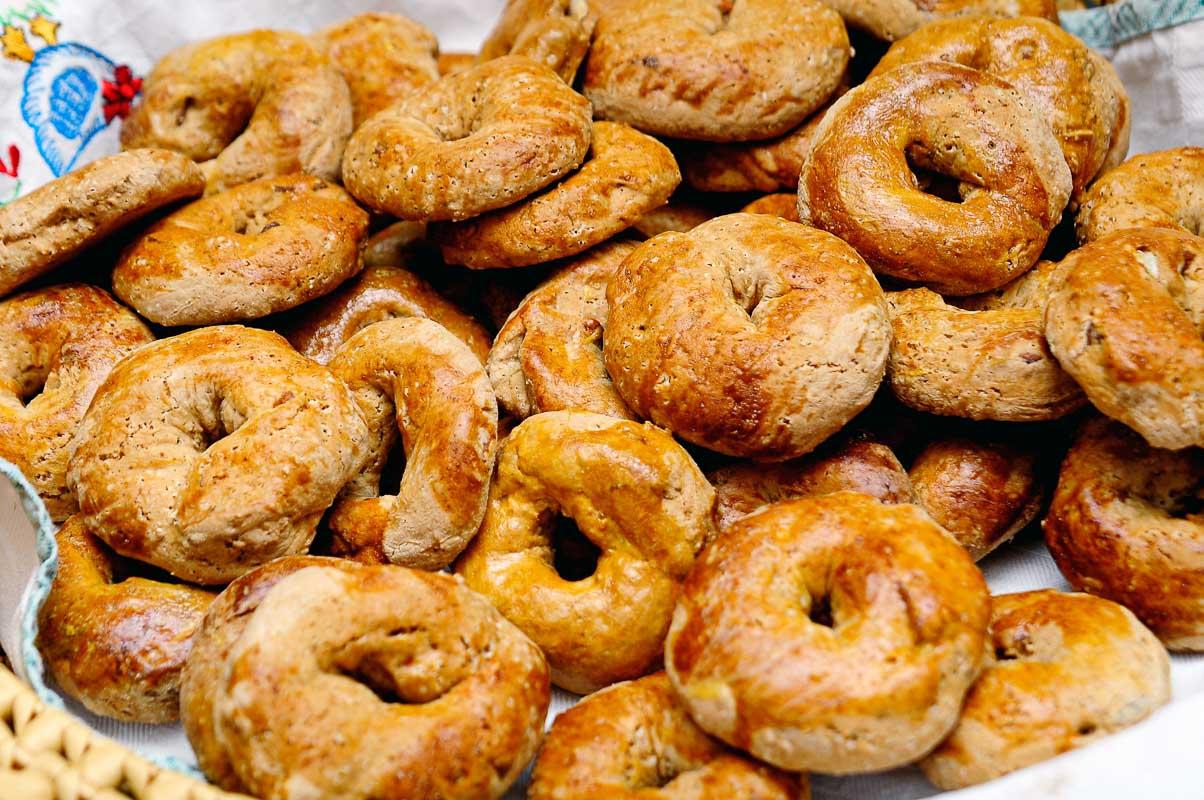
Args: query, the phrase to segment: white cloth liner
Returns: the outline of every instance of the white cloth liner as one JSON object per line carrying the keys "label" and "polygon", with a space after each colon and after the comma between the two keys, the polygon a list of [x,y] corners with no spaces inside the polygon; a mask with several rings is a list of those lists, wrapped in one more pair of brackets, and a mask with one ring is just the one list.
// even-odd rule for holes
{"label": "white cloth liner", "polygon": [[[77,41],[110,55],[114,64],[128,64],[137,75],[145,75],[157,58],[180,43],[258,26],[310,30],[365,10],[402,11],[434,29],[445,51],[473,50],[495,20],[503,0],[209,0],[199,3],[167,3],[156,0],[0,0],[0,23],[25,27],[38,14],[59,23],[58,42]],[[949,795],[977,800],[1029,797],[1131,798],[1136,790],[1160,798],[1199,798],[1204,794],[1198,774],[1204,738],[1204,657],[1173,657],[1174,703],[1139,726],[1084,749],[980,787]],[[1133,153],[1186,144],[1204,144],[1204,21],[1150,33],[1105,51],[1118,68],[1133,100]],[[21,597],[35,584],[39,566],[36,523],[13,483],[0,477],[0,642],[21,671]],[[19,177],[22,193],[54,176],[12,97],[20,91],[29,65],[17,59],[0,59],[0,165],[0,203],[16,192],[14,176],[3,174],[10,142],[23,152]],[[1044,587],[1068,588],[1037,535],[1031,532],[982,563],[993,591],[1004,592]],[[913,768],[880,775],[814,779],[815,800],[905,800],[938,794]],[[131,725],[95,717],[70,700],[64,705],[95,729],[150,757],[188,765],[196,763],[178,726]],[[76,157],[76,164],[117,150],[116,123],[98,132]],[[549,719],[575,701],[571,694],[556,692]],[[31,46],[44,44],[30,35]]]}

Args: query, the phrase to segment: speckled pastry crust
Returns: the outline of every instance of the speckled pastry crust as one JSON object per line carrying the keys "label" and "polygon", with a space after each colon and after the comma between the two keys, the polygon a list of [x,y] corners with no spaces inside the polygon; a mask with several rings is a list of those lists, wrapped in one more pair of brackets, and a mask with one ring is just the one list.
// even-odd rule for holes
{"label": "speckled pastry crust", "polygon": [[301,310],[297,323],[285,335],[298,351],[321,364],[327,364],[341,345],[359,331],[374,323],[395,318],[425,318],[436,322],[461,341],[483,362],[489,356],[491,339],[482,325],[438,293],[423,279],[407,270],[393,266],[370,267],[328,296]]}
{"label": "speckled pastry crust", "polygon": [[1031,446],[959,436],[945,436],[932,441],[913,459],[908,473],[917,503],[962,545],[976,561],[1011,539],[1036,518],[1041,509],[1045,493],[1037,472],[1037,454]]}
{"label": "speckled pastry crust", "polygon": [[[894,335],[887,375],[892,391],[901,402],[915,409],[946,416],[1016,422],[1057,419],[1083,406],[1086,400],[1076,381],[1063,370],[1048,348],[1044,332],[1044,297],[1031,306],[964,309],[951,305],[934,292],[923,288],[887,293]],[[1039,271],[1031,271],[1012,282],[1048,280],[1051,264]]]}
{"label": "speckled pastry crust", "polygon": [[187,158],[166,150],[138,149],[99,159],[44,185],[0,208],[0,296],[60,265],[118,230],[155,210],[177,201],[200,195],[204,188],[204,178],[199,167]]}
{"label": "speckled pastry crust", "polygon": [[996,75],[1023,92],[1052,126],[1070,170],[1074,196],[1081,192],[1100,171],[1112,145],[1113,135],[1121,121],[1121,104],[1128,101],[1117,93],[1117,85],[1084,43],[1059,27],[1055,20],[1027,17],[1006,19],[986,16],[973,16],[934,21],[894,44],[876,66],[870,77],[916,61],[937,60],[958,63]]}
{"label": "speckled pastry crust", "polygon": [[591,133],[591,104],[544,66],[520,56],[505,56],[448,76],[370,120],[356,131],[348,144],[342,174],[348,190],[366,205],[405,220],[463,220],[516,202],[576,169],[587,156]]}
{"label": "speckled pastry crust", "polygon": [[1046,333],[1051,350],[1065,370],[1080,384],[1095,408],[1137,430],[1154,446],[1174,449],[1204,444],[1204,239],[1178,230],[1149,228],[1124,231],[1099,239],[1075,251],[1062,261],[1053,278],[1045,317]]}
{"label": "speckled pastry crust", "polygon": [[158,62],[143,85],[141,99],[121,128],[123,148],[158,147],[176,151],[203,164],[210,192],[216,192],[259,178],[302,172],[327,180],[336,180],[353,119],[351,95],[341,74],[308,37],[290,32],[258,30],[193,43],[174,50]]}
{"label": "speckled pastry crust", "polygon": [[1116,422],[1096,418],[1086,425],[1063,463],[1057,489],[1044,524],[1045,539],[1061,571],[1076,589],[1108,598],[1129,608],[1173,651],[1204,652],[1204,515],[1198,511],[1204,478],[1204,450],[1197,448],[1174,451],[1151,448],[1141,437]]}
{"label": "speckled pastry crust", "polygon": [[934,785],[948,791],[982,783],[1090,743],[1137,723],[1171,699],[1169,658],[1158,640],[1125,607],[1088,595],[1043,590],[992,597],[991,644],[983,672],[968,695],[958,725],[947,739],[919,765]]}
{"label": "speckled pastry crust", "polygon": [[[796,192],[801,171],[811,144],[812,137],[828,107],[824,106],[796,128],[777,138],[766,141],[715,143],[684,143],[675,149],[685,182],[700,192]],[[843,94],[846,87],[841,87],[836,94]]]}
{"label": "speckled pastry crust", "polygon": [[808,776],[791,776],[731,751],[699,730],[675,695],[664,673],[656,674],[612,686],[591,695],[557,717],[538,755],[527,795],[530,800],[577,800],[588,796],[620,800],[811,800]]}
{"label": "speckled pastry crust", "polygon": [[584,71],[584,92],[594,106],[596,118],[621,121],[658,136],[715,141],[762,139],[781,135],[798,126],[835,92],[845,72],[851,53],[847,34],[837,14],[817,0],[662,0],[655,3],[628,3],[602,14]]}
{"label": "speckled pastry crust", "polygon": [[222,584],[275,557],[304,552],[319,520],[340,489],[363,463],[368,432],[349,390],[326,369],[295,352],[283,338],[268,332],[234,326],[204,328],[147,345],[119,363],[99,388],[73,442],[67,481],[77,497],[84,524],[118,553],[156,565],[185,580],[208,585]]}
{"label": "speckled pastry crust", "polygon": [[721,530],[741,519],[773,503],[843,491],[860,492],[886,503],[907,503],[915,501],[911,481],[906,471],[889,447],[865,436],[841,436],[809,455],[794,461],[777,464],[740,463],[720,468],[707,475],[717,495],[716,520]]}
{"label": "speckled pastry crust", "polygon": [[969,15],[985,15],[1003,17],[1040,17],[1057,22],[1057,0],[829,0],[830,4],[850,26],[865,30],[877,38],[892,41],[900,39],[932,22],[945,18]]}
{"label": "speckled pastry crust", "polygon": [[293,568],[289,559],[266,566],[268,587],[260,588],[256,572],[224,592],[206,618],[184,676],[182,706],[185,728],[208,776],[226,787],[271,800],[303,795],[314,800],[359,797],[399,800],[421,796],[469,800],[500,798],[517,778],[538,747],[550,696],[547,664],[536,646],[478,595],[467,590],[455,577],[392,566],[314,565],[311,558]]}
{"label": "speckled pastry crust", "polygon": [[745,213],[765,214],[794,222],[799,222],[797,195],[786,193],[776,193],[763,196],[747,204],[740,210]]}
{"label": "speckled pastry crust", "polygon": [[[535,415],[517,425],[502,445],[485,521],[455,568],[471,588],[483,594],[544,650],[551,666],[554,684],[581,694],[618,681],[640,676],[656,668],[680,585],[700,549],[714,536],[714,492],[688,454],[667,433],[652,426],[584,412],[567,411]],[[600,552],[592,575],[576,582],[563,579],[554,567],[552,529],[557,515],[569,516]]]}
{"label": "speckled pastry crust", "polygon": [[[349,481],[327,521],[334,535],[335,551],[373,563],[391,563],[432,570],[445,567],[458,555],[481,525],[497,448],[497,403],[481,362],[463,343],[434,321],[410,317],[381,321],[363,328],[339,348],[329,365],[332,372],[347,384],[369,428],[368,457],[362,471]],[[400,445],[405,448],[405,471],[396,495],[380,494],[381,475],[391,450]]]}
{"label": "speckled pastry crust", "polygon": [[70,443],[97,389],[117,362],[154,338],[141,321],[101,289],[80,284],[66,284],[16,295],[0,302],[0,457],[14,464],[36,489],[52,520],[61,521],[77,511],[77,504],[66,478]]}
{"label": "speckled pastry crust", "polygon": [[478,58],[485,61],[506,55],[519,55],[531,58],[549,67],[567,83],[571,84],[589,48],[597,18],[588,0],[508,0],[497,24],[482,44]]}
{"label": "speckled pastry crust", "polygon": [[935,747],[955,725],[963,697],[977,675],[983,655],[990,605],[985,582],[965,551],[915,505],[885,505],[861,493],[841,492],[776,504],[729,527],[700,558],[684,584],[665,646],[665,667],[678,695],[702,729],[772,765],[791,770],[820,770],[833,774],[877,771],[909,763]]}
{"label": "speckled pastry crust", "polygon": [[350,91],[354,122],[357,127],[374,114],[399,102],[412,92],[434,82],[440,77],[437,60],[438,43],[434,34],[424,26],[400,14],[370,12],[353,16],[320,31],[314,36],[316,45],[328,55],[347,83]]}
{"label": "speckled pastry crust", "polygon": [[821,231],[761,214],[733,214],[711,220],[685,234],[666,233],[644,243],[625,260],[608,287],[609,316],[604,345],[605,364],[620,395],[633,411],[690,441],[724,453],[766,460],[785,460],[807,453],[840,428],[869,403],[884,373],[891,338],[884,295],[863,261],[842,241]]}
{"label": "speckled pastry crust", "polygon": [[647,213],[663,205],[680,183],[680,173],[670,150],[654,138],[620,123],[594,122],[589,156],[580,169],[556,184],[512,206],[462,222],[432,225],[430,238],[440,246],[444,261],[477,269],[527,266],[577,255],[621,232]]}
{"label": "speckled pastry crust", "polygon": [[327,293],[363,268],[361,253],[368,226],[368,215],[339,187],[308,175],[294,175],[261,179],[191,203],[153,225],[123,252],[113,273],[114,292],[152,322],[167,326],[202,325],[251,320],[292,308]]}
{"label": "speckled pastry crust", "polygon": [[1196,235],[1204,234],[1204,147],[1183,147],[1152,153],[1137,155],[1101,176],[1084,197],[1076,219],[1076,231],[1080,242],[1088,242],[1127,228],[1152,227],[1176,229]]}
{"label": "speckled pastry crust", "polygon": [[78,516],[70,518],[56,534],[58,569],[39,616],[38,646],[48,670],[63,691],[97,714],[132,722],[162,723],[179,718],[179,679],[193,636],[215,595],[194,587],[122,574],[127,565],[86,530]]}
{"label": "speckled pastry crust", "polygon": [[[837,235],[854,247],[877,272],[923,284],[942,294],[966,295],[995,289],[1033,267],[1070,197],[1070,171],[1048,122],[1021,91],[993,75],[957,64],[923,62],[907,65],[878,76],[853,89],[830,108],[815,134],[799,183],[799,215],[801,220]],[[921,190],[909,162],[959,181],[960,203],[948,201]]]}
{"label": "speckled pastry crust", "polygon": [[603,360],[602,344],[608,313],[605,288],[625,258],[635,250],[637,243],[619,240],[604,244],[568,263],[528,295],[500,329],[488,358],[488,373],[500,405],[509,413],[520,418],[547,411],[580,410],[626,419],[635,418],[613,386]]}

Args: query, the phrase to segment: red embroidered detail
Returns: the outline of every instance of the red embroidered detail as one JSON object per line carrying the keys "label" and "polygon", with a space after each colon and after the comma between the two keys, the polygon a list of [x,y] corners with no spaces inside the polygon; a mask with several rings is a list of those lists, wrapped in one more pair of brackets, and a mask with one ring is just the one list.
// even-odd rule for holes
{"label": "red embroidered detail", "polygon": [[104,113],[106,124],[111,123],[113,119],[119,117],[123,119],[129,115],[133,99],[141,89],[143,81],[141,77],[135,77],[131,69],[124,64],[116,68],[113,81],[102,81],[102,93],[104,101]]}
{"label": "red embroidered detail", "polygon": [[6,165],[2,159],[0,159],[0,174],[6,175],[16,179],[18,175],[20,160],[20,151],[17,145],[13,144],[8,147],[9,164]]}

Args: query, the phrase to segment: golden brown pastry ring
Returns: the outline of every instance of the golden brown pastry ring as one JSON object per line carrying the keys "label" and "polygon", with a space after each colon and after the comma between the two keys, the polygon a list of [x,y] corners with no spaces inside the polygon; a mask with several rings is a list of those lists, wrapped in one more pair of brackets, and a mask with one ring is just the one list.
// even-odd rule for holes
{"label": "golden brown pastry ring", "polygon": [[1199,510],[1204,488],[1204,450],[1197,448],[1173,451],[1155,449],[1122,424],[1097,418],[1086,425],[1065,459],[1044,528],[1046,543],[1063,574],[1075,588],[1121,603],[1134,613],[1173,651],[1204,652],[1204,515]]}
{"label": "golden brown pastry ring", "polygon": [[[337,499],[328,522],[334,536],[335,552],[377,563],[391,563],[426,569],[443,569],[458,555],[479,528],[484,512],[497,446],[497,403],[480,360],[460,341],[434,321],[412,317],[384,320],[365,327],[342,344],[329,364],[331,371],[348,385],[369,428],[368,458]],[[396,495],[380,494],[381,475],[391,450],[400,443],[405,447],[406,466]]]}
{"label": "golden brown pastry ring", "polygon": [[181,155],[166,150],[138,149],[98,159],[32,191],[0,208],[0,297],[67,261],[116,231],[155,210],[177,201],[200,195],[204,188],[204,177],[195,163]]}
{"label": "golden brown pastry ring", "polygon": [[527,266],[575,256],[621,232],[647,213],[663,205],[680,183],[680,174],[671,151],[656,139],[620,123],[594,122],[589,156],[579,169],[560,182],[512,206],[497,210],[466,221],[431,225],[430,238],[440,246],[444,261],[477,269]]}
{"label": "golden brown pastry ring", "polygon": [[1137,723],[1170,700],[1170,667],[1166,652],[1154,636],[1123,606],[1089,595],[1042,590],[993,597],[988,656],[982,673],[968,694],[957,726],[946,740],[919,763],[927,778],[942,790],[953,790],[984,782],[1085,745]]}
{"label": "golden brown pastry ring", "polygon": [[505,56],[446,77],[373,118],[357,130],[348,143],[343,165],[343,179],[349,192],[367,205],[407,221],[462,220],[511,204],[552,183],[581,164],[589,149],[591,130],[590,104],[547,67],[520,56]]}
{"label": "golden brown pastry ring", "polygon": [[[1053,226],[1058,222],[1071,194],[1070,171],[1048,123],[1021,91],[995,76],[957,64],[925,62],[905,65],[871,79],[846,94],[829,109],[815,134],[799,183],[799,219],[841,237],[858,251],[875,271],[905,280],[920,282],[943,294],[966,295],[998,288],[1030,268],[1036,262]],[[908,159],[918,166],[959,180],[960,203],[922,192]]]}
{"label": "golden brown pastry ring", "polygon": [[858,492],[838,493],[779,503],[733,524],[704,552],[684,584],[665,646],[665,670],[691,716],[704,730],[770,764],[793,771],[818,770],[834,774],[877,771],[912,762],[936,746],[955,725],[963,697],[979,671],[990,609],[986,584],[965,551],[915,505],[886,505]]}
{"label": "golden brown pastry ring", "polygon": [[606,243],[571,261],[526,296],[499,331],[487,363],[488,374],[501,407],[521,419],[536,413],[563,410],[580,410],[625,419],[635,418],[613,386],[603,360],[602,343],[608,312],[606,300],[606,286],[625,258],[637,247],[634,242],[618,240]]}
{"label": "golden brown pastry ring", "polygon": [[1178,230],[1148,228],[1123,231],[1089,243],[1064,258],[1053,278],[1045,316],[1046,334],[1052,354],[1079,384],[1097,409],[1140,432],[1153,446],[1173,449],[1204,445],[1204,239]]}
{"label": "golden brown pastry ring", "polygon": [[585,67],[583,87],[599,119],[621,121],[658,136],[715,141],[763,139],[781,135],[800,124],[833,94],[844,76],[851,52],[847,34],[836,13],[818,0],[661,0],[655,3],[625,3],[602,14]]}
{"label": "golden brown pastry ring", "polygon": [[52,520],[60,521],[77,511],[77,504],[65,478],[71,441],[98,387],[121,358],[154,339],[143,323],[101,289],[81,284],[66,284],[16,295],[0,302],[0,457],[15,464],[38,492]]}
{"label": "golden brown pastry ring", "polygon": [[900,39],[936,20],[967,15],[983,15],[1003,17],[1034,16],[1057,22],[1058,10],[1056,0],[828,0],[850,26],[865,30],[877,38],[892,41]]}
{"label": "golden brown pastry ring", "polygon": [[527,800],[576,800],[587,797],[632,800],[810,800],[808,777],[788,775],[731,751],[705,734],[690,718],[684,706],[678,701],[664,672],[602,689],[556,717],[536,761]]}
{"label": "golden brown pastry ring", "polygon": [[121,574],[131,565],[111,551],[87,531],[78,516],[68,519],[56,534],[58,569],[39,616],[38,645],[50,674],[64,691],[94,713],[125,721],[155,723],[174,721],[179,717],[179,680],[194,634],[215,595],[197,588],[150,578]]}
{"label": "golden brown pastry ring", "polygon": [[481,62],[507,55],[522,55],[546,65],[559,75],[567,84],[571,84],[589,48],[597,18],[588,0],[508,0],[498,22],[482,44],[478,57]]}
{"label": "golden brown pastry ring", "polygon": [[1204,147],[1183,147],[1138,155],[1102,175],[1085,195],[1076,218],[1076,231],[1080,242],[1086,243],[1127,228],[1152,227],[1176,229],[1199,236],[1204,234]]}
{"label": "golden brown pastry ring", "polygon": [[500,798],[520,774],[538,746],[550,697],[547,665],[538,648],[485,601],[452,576],[386,566],[292,564],[292,558],[266,566],[270,576],[253,573],[222,594],[205,620],[183,678],[182,707],[186,730],[208,775],[229,788],[265,798],[293,797],[299,789],[311,800],[370,797],[386,800],[426,797],[471,800]]}
{"label": "golden brown pastry ring", "polygon": [[303,35],[280,31],[259,30],[197,42],[176,49],[160,60],[145,81],[140,102],[121,126],[122,148],[157,147],[173,150],[204,164],[209,192],[217,192],[259,178],[302,172],[327,180],[336,180],[353,117],[350,90],[337,68]]}
{"label": "golden brown pastry ring", "polygon": [[68,467],[68,483],[78,499],[83,523],[118,553],[156,565],[185,580],[208,585],[222,584],[273,558],[303,552],[310,544],[318,521],[365,457],[366,426],[347,388],[326,369],[295,352],[284,339],[272,333],[235,326],[206,327],[144,346],[118,364],[98,390],[79,428]]}
{"label": "golden brown pastry ring", "polygon": [[154,224],[124,251],[113,272],[114,292],[152,322],[167,326],[201,325],[252,320],[295,307],[329,292],[362,269],[361,251],[368,227],[368,215],[340,188],[313,176],[295,175],[259,179],[191,203]]}
{"label": "golden brown pastry ring", "polygon": [[[700,549],[714,534],[712,515],[715,494],[688,454],[665,432],[652,426],[571,410],[534,415],[516,426],[502,445],[484,523],[455,568],[471,588],[483,594],[543,649],[550,662],[554,684],[584,694],[614,682],[641,676],[657,665],[679,587]],[[553,527],[558,514],[572,519],[600,552],[594,573],[576,581],[561,577],[554,565]]]}
{"label": "golden brown pastry ring", "polygon": [[645,242],[626,259],[608,286],[609,313],[603,350],[606,366],[621,397],[634,412],[687,440],[724,453],[766,460],[786,460],[809,452],[867,406],[881,380],[889,350],[889,324],[883,292],[861,258],[841,240],[812,228],[761,214],[733,214],[711,220],[685,234],[665,233]]}

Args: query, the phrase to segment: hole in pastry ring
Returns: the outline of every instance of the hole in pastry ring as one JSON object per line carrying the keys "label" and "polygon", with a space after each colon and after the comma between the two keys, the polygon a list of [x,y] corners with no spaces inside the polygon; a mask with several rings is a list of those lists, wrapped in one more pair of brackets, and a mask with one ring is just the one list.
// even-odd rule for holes
{"label": "hole in pastry ring", "polygon": [[300,174],[256,180],[189,204],[154,224],[124,251],[113,273],[114,292],[152,322],[168,326],[201,325],[257,319],[296,306],[329,292],[362,268],[361,251],[368,227],[368,216],[340,187]]}
{"label": "hole in pastry ring", "polygon": [[[184,675],[182,705],[185,728],[207,774],[232,789],[263,797],[285,797],[301,785],[315,797],[370,797],[397,800],[416,797],[500,798],[536,752],[550,699],[547,663],[534,644],[485,601],[452,576],[386,565],[314,564],[317,559],[288,559],[266,567],[270,578],[253,573],[220,596],[206,617]],[[217,660],[216,670],[200,658]]]}
{"label": "hole in pastry ring", "polygon": [[1204,488],[1204,450],[1194,448],[1177,451],[1153,449],[1138,435],[1116,422],[1096,418],[1085,426],[1064,461],[1048,515],[1043,524],[1046,542],[1062,573],[1075,588],[1119,602],[1135,613],[1172,651],[1204,652],[1204,576],[1199,567],[1199,550],[1204,539],[1204,515],[1200,511]]}
{"label": "hole in pastry ring", "polygon": [[348,143],[343,170],[344,184],[355,197],[371,207],[405,220],[462,220],[513,203],[550,184],[579,166],[588,152],[591,133],[591,111],[589,103],[546,67],[522,56],[505,56],[446,77],[361,125]]}
{"label": "hole in pastry ring", "polygon": [[[847,93],[831,107],[815,133],[799,184],[799,218],[840,237],[853,246],[875,271],[906,280],[921,282],[943,294],[966,295],[997,288],[1032,267],[1067,203],[1071,189],[1070,171],[1049,125],[1021,92],[993,75],[956,64],[923,62],[904,66],[871,79]],[[922,192],[908,163],[909,156],[922,167],[957,178],[963,199],[959,204]]]}
{"label": "hole in pastry ring", "polygon": [[467,346],[483,364],[489,354],[491,338],[481,324],[435,291],[425,280],[407,270],[393,266],[370,266],[354,279],[306,309],[298,324],[287,333],[287,338],[298,351],[321,364],[328,364],[338,350],[349,338],[370,325],[388,319],[406,317],[427,318],[439,324]]}
{"label": "hole in pastry ring", "polygon": [[1148,228],[1123,231],[1089,243],[1064,258],[1054,276],[1045,315],[1046,334],[1050,349],[1066,371],[1080,384],[1095,408],[1137,430],[1154,446],[1172,449],[1204,445],[1204,239],[1175,230]]}
{"label": "hole in pastry ring", "polygon": [[614,388],[603,361],[602,342],[607,317],[606,286],[624,259],[637,247],[630,241],[612,241],[580,256],[528,294],[499,331],[486,366],[500,406],[520,419],[546,411],[579,410],[626,419],[635,418]]}
{"label": "hole in pastry ring", "polygon": [[447,263],[460,264],[476,269],[527,266],[573,256],[614,236],[651,211],[665,204],[680,182],[680,174],[670,150],[655,139],[620,123],[594,122],[589,156],[579,170],[555,185],[516,204],[464,222],[433,225],[430,232]]}
{"label": "hole in pastry ring", "polygon": [[87,532],[78,516],[69,518],[56,534],[58,569],[39,616],[38,645],[51,675],[65,692],[93,712],[125,721],[155,723],[175,721],[179,714],[179,679],[195,632],[215,595],[197,588],[140,577],[120,578],[120,559]]}
{"label": "hole in pastry ring", "polygon": [[[915,505],[886,505],[856,492],[837,493],[778,503],[735,523],[700,557],[683,586],[665,647],[665,666],[675,690],[702,729],[768,763],[793,771],[821,769],[831,774],[877,771],[912,762],[938,744],[955,724],[964,695],[978,672],[990,612],[986,584],[966,552]],[[831,625],[813,620],[827,599]]]}
{"label": "hole in pastry ring", "polygon": [[176,49],[159,61],[144,83],[141,100],[123,124],[121,134],[122,148],[157,147],[173,150],[204,164],[209,192],[216,192],[259,178],[301,172],[329,180],[337,179],[346,141],[352,130],[351,94],[341,74],[307,37],[294,33],[260,30],[202,41]]}
{"label": "hole in pastry ring", "polygon": [[952,790],[984,782],[1092,742],[1140,721],[1170,699],[1170,667],[1166,652],[1153,635],[1123,606],[1090,595],[1043,590],[992,597],[991,650],[1000,655],[990,658],[967,697],[958,725],[947,740],[919,764],[928,779],[941,789]]}
{"label": "hole in pastry ring", "polygon": [[800,459],[778,464],[739,463],[723,467],[706,475],[717,493],[716,520],[720,530],[772,503],[844,491],[860,492],[886,503],[913,503],[912,484],[907,472],[889,447],[878,442],[855,436],[846,438],[842,435],[839,440],[826,443],[818,450]]}
{"label": "hole in pastry ring", "polygon": [[760,214],[733,214],[711,220],[684,234],[667,232],[645,242],[626,259],[609,284],[604,359],[617,391],[633,412],[696,444],[732,455],[780,461],[808,453],[869,404],[885,370],[890,341],[889,320],[882,290],[858,254],[834,236],[802,225]]}
{"label": "hole in pastry ring", "polygon": [[205,180],[199,167],[187,158],[167,150],[139,149],[101,158],[46,184],[0,208],[0,296],[5,294],[61,264],[128,224],[163,206],[202,194]]}
{"label": "hole in pastry ring", "polygon": [[[516,426],[501,447],[483,527],[456,565],[456,572],[537,643],[547,655],[555,685],[583,694],[614,682],[641,676],[657,665],[680,583],[698,552],[713,535],[714,492],[688,454],[667,433],[652,426],[571,410],[534,415]],[[565,581],[553,566],[550,527],[558,513],[574,519],[584,536],[601,549],[594,574],[581,581]]]}
{"label": "hole in pastry ring", "polygon": [[693,797],[714,800],[722,798],[756,798],[760,800],[798,800],[810,797],[807,775],[787,775],[722,746],[696,726],[677,697],[663,671],[646,677],[608,687],[581,700],[578,704],[557,716],[538,754],[528,792],[528,800],[572,800],[589,796],[616,799]]}
{"label": "hole in pastry ring", "polygon": [[326,369],[295,352],[282,337],[269,332],[235,326],[218,326],[199,329],[147,345],[120,362],[98,390],[77,432],[68,468],[68,483],[76,494],[85,525],[118,553],[158,566],[185,580],[209,586],[227,582],[265,561],[306,550],[323,513],[362,463],[368,432],[348,389]]}
{"label": "hole in pastry ring", "polygon": [[1002,442],[949,436],[932,440],[912,461],[908,474],[918,504],[963,546],[976,562],[1011,539],[1035,519],[1041,508],[1045,493],[1038,475],[1036,454],[1031,447],[1015,446]]}
{"label": "hole in pastry ring", "polygon": [[1003,17],[1030,16],[1058,22],[1058,10],[1056,0],[830,0],[830,4],[848,24],[868,32],[877,38],[892,41],[902,38],[935,20],[966,15],[985,15]]}
{"label": "hole in pastry ring", "polygon": [[1183,147],[1152,153],[1138,155],[1102,175],[1088,190],[1079,209],[1076,221],[1076,232],[1080,241],[1086,243],[1127,228],[1152,227],[1176,229],[1196,235],[1204,235],[1204,147]]}
{"label": "hole in pastry ring", "polygon": [[[78,509],[66,479],[70,442],[96,391],[117,362],[154,338],[142,322],[99,288],[81,284],[66,284],[16,295],[0,302],[0,457],[15,464],[37,490],[52,520],[62,521]],[[41,389],[36,397],[26,398]]]}
{"label": "hole in pastry ring", "polygon": [[[481,362],[461,341],[432,320],[411,317],[391,319],[369,325],[347,340],[329,363],[330,370],[347,384],[369,428],[368,455],[362,470],[350,480],[333,507],[329,522],[337,551],[371,562],[392,563],[432,570],[446,567],[460,552],[481,525],[497,448],[497,403]],[[391,449],[398,444],[398,429],[407,460],[397,495],[380,495],[381,474]]]}
{"label": "hole in pastry ring", "polygon": [[[1044,296],[1033,305],[1017,307],[1002,303],[972,311],[952,306],[935,293],[923,288],[887,293],[892,319],[893,339],[887,375],[892,392],[903,404],[925,412],[972,419],[1019,422],[1057,419],[1081,407],[1086,401],[1081,389],[1050,352],[1044,335]],[[1046,262],[1012,282],[1047,283],[1056,264]]]}
{"label": "hole in pastry ring", "polygon": [[1021,91],[1051,124],[1072,175],[1072,195],[1078,195],[1099,172],[1109,153],[1114,132],[1121,121],[1121,101],[1107,71],[1084,43],[1048,19],[1032,18],[962,17],[935,21],[893,44],[870,74],[871,78],[903,65],[920,61],[945,61],[979,69],[999,77]]}
{"label": "hole in pastry ring", "polygon": [[851,54],[847,34],[837,14],[817,0],[736,0],[730,4],[714,0],[662,0],[656,3],[625,3],[601,16],[585,67],[583,89],[594,106],[595,118],[621,121],[658,136],[715,141],[762,139],[781,135],[800,124],[835,92],[843,77]]}
{"label": "hole in pastry ring", "polygon": [[506,55],[522,55],[548,66],[568,84],[572,84],[577,71],[589,48],[597,19],[587,0],[508,0],[495,27],[480,46],[479,60],[486,61]]}
{"label": "hole in pastry ring", "polygon": [[328,55],[348,84],[353,110],[354,126],[357,127],[374,114],[399,102],[411,92],[439,79],[437,58],[438,43],[434,34],[423,25],[400,14],[375,12],[368,12],[353,16],[319,31],[314,37],[315,44]]}

